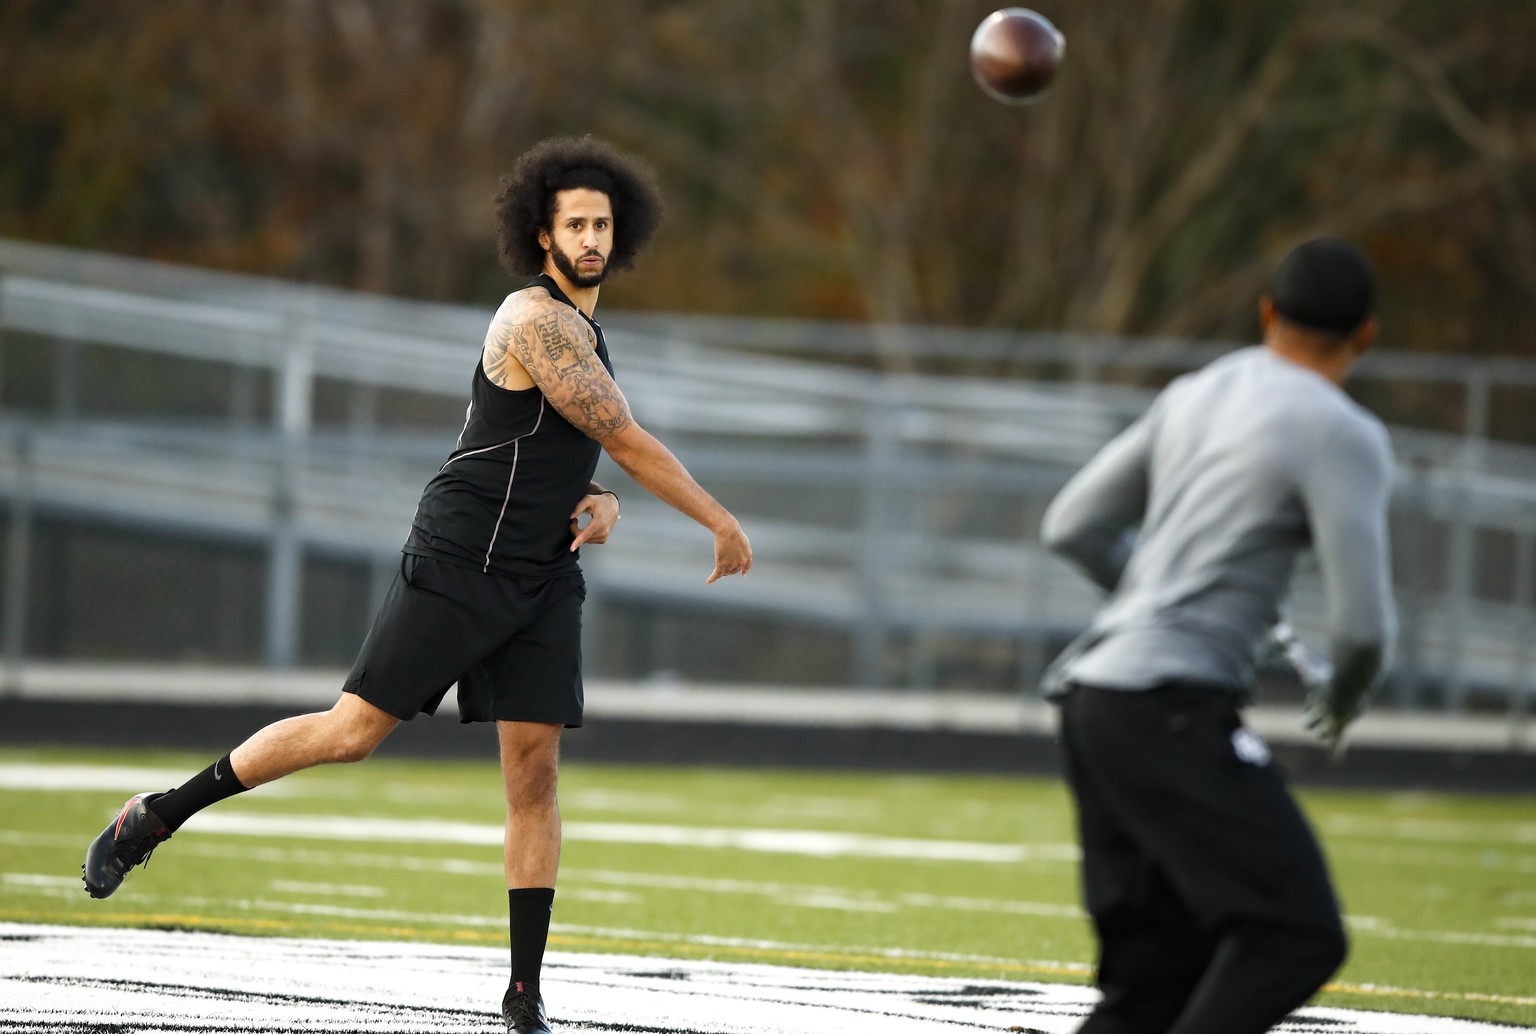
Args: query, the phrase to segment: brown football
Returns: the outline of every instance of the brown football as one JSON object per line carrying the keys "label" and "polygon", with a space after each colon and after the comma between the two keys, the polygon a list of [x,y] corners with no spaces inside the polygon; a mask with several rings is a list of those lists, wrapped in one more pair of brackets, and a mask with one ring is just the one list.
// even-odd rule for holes
{"label": "brown football", "polygon": [[973,76],[984,91],[999,101],[1012,104],[1032,103],[1044,95],[1053,82],[1064,53],[1065,41],[1063,34],[1045,17],[1034,11],[1022,8],[1004,8],[992,13],[979,24],[971,39],[970,58]]}

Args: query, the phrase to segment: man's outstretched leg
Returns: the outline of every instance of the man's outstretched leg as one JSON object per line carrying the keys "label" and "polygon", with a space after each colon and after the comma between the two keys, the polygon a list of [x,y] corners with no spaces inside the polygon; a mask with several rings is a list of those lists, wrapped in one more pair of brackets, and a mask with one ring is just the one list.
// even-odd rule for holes
{"label": "man's outstretched leg", "polygon": [[561,831],[557,795],[558,747],[563,726],[540,723],[497,721],[507,805],[504,857],[508,894],[511,961],[510,984],[503,1001],[503,1015],[509,1034],[547,1034],[548,1028],[539,987],[540,973],[548,935],[561,843]]}
{"label": "man's outstretched leg", "polygon": [[400,720],[351,693],[345,693],[329,711],[291,717],[264,727],[230,753],[171,792],[135,794],[89,847],[82,868],[85,889],[93,898],[107,898],[118,888],[129,871],[147,860],[158,845],[169,838],[191,815],[223,799],[299,770],[322,764],[357,761],[368,757]]}

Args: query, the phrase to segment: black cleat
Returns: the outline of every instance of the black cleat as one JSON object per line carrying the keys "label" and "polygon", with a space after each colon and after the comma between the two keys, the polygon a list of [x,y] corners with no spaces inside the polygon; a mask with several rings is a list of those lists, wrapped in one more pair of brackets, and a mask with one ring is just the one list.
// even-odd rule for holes
{"label": "black cleat", "polygon": [[533,995],[510,988],[503,999],[502,1014],[506,1024],[507,1034],[551,1034],[541,995]]}
{"label": "black cleat", "polygon": [[147,861],[154,849],[171,836],[165,824],[147,807],[148,803],[163,795],[159,793],[137,794],[127,801],[117,816],[90,845],[81,868],[86,891],[95,899],[106,899],[119,887],[130,870]]}

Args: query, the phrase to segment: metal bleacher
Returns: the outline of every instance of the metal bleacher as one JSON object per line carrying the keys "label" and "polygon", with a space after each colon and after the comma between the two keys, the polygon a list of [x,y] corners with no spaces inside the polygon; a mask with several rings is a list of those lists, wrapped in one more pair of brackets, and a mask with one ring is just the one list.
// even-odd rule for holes
{"label": "metal bleacher", "polygon": [[[846,358],[857,330],[814,324],[601,312],[622,385],[639,418],[744,519],[758,558],[751,576],[707,587],[709,537],[633,486],[611,465],[599,473],[624,495],[623,532],[583,561],[595,592],[605,597],[809,624],[847,634],[853,644],[850,684],[883,682],[882,657],[893,637],[1059,638],[1084,623],[1097,598],[1084,582],[1039,547],[1036,530],[1043,503],[1073,469],[1145,407],[1150,390],[1089,380],[1039,381],[883,374],[847,364],[788,356],[816,352]],[[59,413],[43,398],[0,414],[0,502],[9,514],[6,612],[9,659],[21,650],[27,517],[41,512],[191,531],[260,544],[267,559],[266,661],[278,667],[293,663],[303,556],[316,552],[391,566],[422,485],[450,447],[457,425],[423,426],[366,408],[354,420],[317,420],[316,391],[386,390],[461,401],[490,309],[413,302],[0,240],[0,332],[53,348],[114,348],[250,372],[271,404],[220,419],[175,418],[155,413]],[[1453,705],[1470,686],[1499,687],[1522,709],[1532,681],[1536,605],[1529,576],[1519,574],[1509,599],[1481,599],[1472,576],[1478,534],[1491,529],[1514,537],[1517,561],[1531,567],[1536,523],[1536,449],[1397,429],[1401,468],[1396,516],[1444,536],[1450,573],[1405,602],[1414,678],[1444,687]],[[1069,358],[1124,356],[1126,345],[1011,336],[1014,345]],[[1316,578],[1302,574],[1295,610],[1303,635],[1318,633],[1322,603]],[[965,348],[967,331],[912,331],[921,348]],[[1173,369],[1188,367],[1217,349],[1146,350]],[[923,650],[914,649],[904,681],[924,681]],[[977,332],[971,347],[994,347],[1001,337]]]}

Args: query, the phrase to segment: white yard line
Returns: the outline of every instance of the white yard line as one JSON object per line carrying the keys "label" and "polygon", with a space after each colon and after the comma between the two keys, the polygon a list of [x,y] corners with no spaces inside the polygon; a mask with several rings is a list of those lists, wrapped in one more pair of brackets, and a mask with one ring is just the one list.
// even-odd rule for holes
{"label": "white yard line", "polygon": [[8,886],[21,886],[39,888],[50,888],[67,886],[78,890],[82,885],[80,878],[50,874],[22,873],[0,873],[0,882]]}
{"label": "white yard line", "polygon": [[1508,929],[1524,930],[1536,933],[1536,918],[1514,917],[1506,917],[1495,920],[1495,925],[1501,928]]}
{"label": "white yard line", "polygon": [[[39,792],[59,791],[64,792],[95,791],[122,793],[126,795],[142,792],[154,792],[178,786],[197,773],[186,769],[143,767],[40,763],[0,763],[0,789]],[[328,796],[332,791],[305,787],[300,783],[270,785],[262,790],[264,795],[288,797]]]}
{"label": "white yard line", "polygon": [[1342,813],[1333,813],[1322,818],[1319,823],[1327,833],[1336,836],[1363,837],[1378,841],[1384,839],[1463,844],[1470,850],[1476,845],[1495,844],[1536,845],[1536,822],[1507,822],[1407,817],[1388,817]]}
{"label": "white yard line", "polygon": [[1328,856],[1388,865],[1455,870],[1502,871],[1521,873],[1536,873],[1536,853],[1521,853],[1505,850],[1492,851],[1477,845],[1468,845],[1459,849],[1435,847],[1429,848],[1397,842],[1384,844],[1374,841],[1354,841],[1342,838],[1334,838],[1329,833],[1327,847]]}
{"label": "white yard line", "polygon": [[578,789],[574,790],[562,788],[560,795],[562,807],[568,807],[573,810],[608,811],[631,813],[664,813],[686,815],[691,814],[696,806],[684,796],[673,794],[637,792],[602,788]]}
{"label": "white yard line", "polygon": [[1023,966],[1086,976],[1091,975],[1093,968],[1082,963],[983,955],[971,953],[943,952],[904,948],[815,944],[748,938],[572,924],[553,924],[552,929],[560,933],[626,942],[648,942],[706,947],[732,948],[797,956],[832,958],[840,957],[952,962],[985,966]]}
{"label": "white yard line", "polygon": [[269,889],[278,893],[303,894],[336,897],[382,898],[389,896],[389,891],[383,887],[367,885],[323,883],[315,883],[285,880],[274,880],[269,883]]}
{"label": "white yard line", "polygon": [[[885,837],[829,831],[570,821],[562,825],[563,838],[568,841],[641,844],[698,849],[721,849],[827,858],[849,857],[1012,864],[1030,860],[1070,862],[1077,858],[1076,845],[996,843]],[[375,819],[340,816],[247,813],[230,811],[201,813],[196,820],[198,833],[280,838],[500,846],[505,828],[499,824],[416,819]]]}

